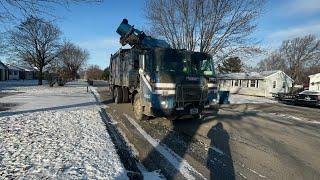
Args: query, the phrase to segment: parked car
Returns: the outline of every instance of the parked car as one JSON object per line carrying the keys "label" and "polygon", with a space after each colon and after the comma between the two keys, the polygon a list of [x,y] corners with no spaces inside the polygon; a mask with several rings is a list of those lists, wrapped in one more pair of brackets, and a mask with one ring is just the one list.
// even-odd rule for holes
{"label": "parked car", "polygon": [[292,93],[285,93],[279,92],[281,93],[276,93],[272,94],[272,97],[275,99],[279,101],[294,102],[295,98],[297,94],[296,92],[296,94]]}
{"label": "parked car", "polygon": [[272,96],[275,99],[282,102],[290,103],[294,103],[295,100],[297,95],[301,92],[304,91],[304,88],[300,88],[294,87],[289,91],[291,92],[285,93],[281,92],[277,93],[273,93]]}
{"label": "parked car", "polygon": [[296,105],[303,105],[316,106],[320,107],[320,91],[305,90],[296,95],[295,102]]}

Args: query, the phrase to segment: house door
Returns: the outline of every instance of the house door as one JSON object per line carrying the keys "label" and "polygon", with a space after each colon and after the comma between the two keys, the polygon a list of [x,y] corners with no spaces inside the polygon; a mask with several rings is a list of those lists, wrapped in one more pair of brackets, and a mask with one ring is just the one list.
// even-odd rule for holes
{"label": "house door", "polygon": [[4,70],[5,73],[4,80],[8,80],[9,78],[9,74],[8,70]]}

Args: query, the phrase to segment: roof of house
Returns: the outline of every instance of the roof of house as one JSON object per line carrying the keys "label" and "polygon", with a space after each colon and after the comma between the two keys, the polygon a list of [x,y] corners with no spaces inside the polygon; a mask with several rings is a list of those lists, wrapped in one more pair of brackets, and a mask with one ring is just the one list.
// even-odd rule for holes
{"label": "roof of house", "polygon": [[27,72],[37,71],[37,69],[32,67],[21,66],[17,66],[21,69],[22,69]]}
{"label": "roof of house", "polygon": [[272,71],[268,71],[256,72],[252,72],[236,73],[232,73],[220,74],[216,75],[221,79],[263,79],[267,77],[276,73],[281,72],[280,70],[274,70]]}
{"label": "roof of house", "polygon": [[7,64],[7,67],[12,70],[24,71],[28,72],[37,71],[37,68],[33,67],[23,66],[17,65]]}
{"label": "roof of house", "polygon": [[315,73],[317,74],[309,75],[309,79],[310,78],[317,76],[320,76],[320,73]]}
{"label": "roof of house", "polygon": [[1,65],[7,69],[9,68],[5,65],[5,64],[0,61],[0,65]]}
{"label": "roof of house", "polygon": [[11,70],[21,71],[24,70],[14,65],[8,64],[7,65],[8,69]]}

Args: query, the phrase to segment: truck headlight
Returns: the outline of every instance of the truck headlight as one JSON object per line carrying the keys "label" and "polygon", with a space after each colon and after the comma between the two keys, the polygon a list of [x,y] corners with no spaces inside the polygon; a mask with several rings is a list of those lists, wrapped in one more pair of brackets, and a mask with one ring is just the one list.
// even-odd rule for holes
{"label": "truck headlight", "polygon": [[212,100],[212,104],[217,104],[218,102],[219,101],[215,98],[213,99]]}
{"label": "truck headlight", "polygon": [[168,104],[164,99],[162,102],[161,100],[161,104],[160,102],[162,108],[167,109],[168,108]]}

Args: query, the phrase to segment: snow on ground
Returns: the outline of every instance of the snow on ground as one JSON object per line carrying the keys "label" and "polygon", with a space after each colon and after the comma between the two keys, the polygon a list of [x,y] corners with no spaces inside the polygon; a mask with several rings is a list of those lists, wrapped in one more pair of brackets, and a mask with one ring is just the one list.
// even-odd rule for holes
{"label": "snow on ground", "polygon": [[[6,81],[0,81],[0,92],[15,91],[13,92],[18,91],[22,89],[25,89],[31,86],[35,86],[40,87],[42,86],[37,86],[38,82],[38,80],[8,80]],[[43,84],[46,85],[47,83],[47,81],[45,80],[43,80]]]}
{"label": "snow on ground", "polygon": [[[276,118],[284,118],[288,119],[302,122],[310,124],[319,124],[320,126],[320,121],[315,120],[311,120],[304,118],[294,116],[289,114],[281,113],[265,113],[269,116],[272,116]],[[262,112],[261,114],[263,114]]]}
{"label": "snow on ground", "polygon": [[[10,87],[10,91],[15,92],[26,92],[13,96],[8,96],[1,98],[1,102],[6,103],[17,103],[20,105],[9,111],[16,113],[19,111],[19,113],[28,112],[42,111],[51,110],[56,110],[77,109],[91,106],[96,106],[96,100],[94,99],[92,94],[87,92],[86,84],[82,83],[76,83],[70,84],[70,83],[63,87],[34,86],[22,86],[11,88]],[[8,91],[7,89],[3,91]]]}
{"label": "snow on ground", "polygon": [[250,96],[246,95],[232,94],[231,93],[229,98],[230,104],[240,104],[251,103],[255,104],[268,103],[277,103],[277,101],[263,97]]}
{"label": "snow on ground", "polygon": [[17,102],[21,105],[9,111],[11,112],[0,112],[0,179],[6,178],[10,179],[14,178],[33,179],[47,178],[52,179],[85,179],[89,178],[106,179],[127,179],[126,173],[114,146],[99,113],[99,108],[92,94],[86,92],[85,83],[78,82],[69,84],[65,87],[58,87],[52,88],[45,86],[16,87],[12,86],[11,89],[22,90],[26,93],[1,98],[0,101],[13,102]]}

